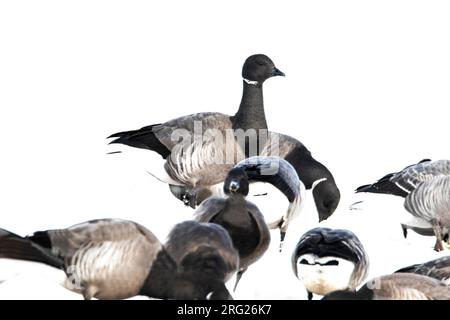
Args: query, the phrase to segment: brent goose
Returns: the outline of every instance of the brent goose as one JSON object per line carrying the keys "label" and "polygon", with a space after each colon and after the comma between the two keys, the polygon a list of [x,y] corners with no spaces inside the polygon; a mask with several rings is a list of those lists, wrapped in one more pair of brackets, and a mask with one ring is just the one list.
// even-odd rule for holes
{"label": "brent goose", "polygon": [[[213,112],[198,113],[185,116],[160,124],[150,125],[137,130],[115,133],[108,138],[116,138],[111,143],[124,144],[133,147],[148,149],[157,152],[166,160],[164,168],[168,176],[167,180],[170,184],[193,187],[208,186],[223,182],[228,172],[236,162],[246,157],[258,154],[267,137],[267,124],[264,111],[262,86],[266,79],[276,76],[284,76],[284,73],[277,69],[270,58],[262,54],[256,54],[247,58],[242,68],[243,86],[243,93],[239,109],[234,116]],[[240,139],[234,136],[245,132],[249,134]],[[255,138],[255,143],[250,145],[251,138]]]}
{"label": "brent goose", "polygon": [[413,215],[414,219],[409,222],[408,225],[421,227],[424,228],[432,228],[437,240],[436,247],[437,251],[443,250],[442,240],[448,243],[450,232],[450,175],[435,177],[434,179],[423,182],[406,197],[404,204],[405,209]]}
{"label": "brent goose", "polygon": [[440,176],[450,175],[450,160],[444,160],[432,161],[429,159],[425,159],[415,164],[411,165],[398,172],[387,174],[376,182],[372,184],[364,185],[359,187],[354,191],[357,193],[363,192],[374,193],[389,194],[399,196],[404,198],[422,182],[433,179],[434,178]]}
{"label": "brent goose", "polygon": [[[64,270],[67,276],[65,287],[70,290],[81,293],[85,299],[123,299],[139,295],[165,299],[171,298],[180,299],[204,299],[208,298],[226,299],[231,297],[224,285],[224,281],[232,272],[237,270],[238,256],[226,231],[218,226],[197,224],[193,222],[177,225],[172,233],[172,239],[169,243],[171,247],[179,247],[187,253],[178,263],[169,255],[163,246],[149,230],[134,222],[115,219],[101,219],[90,221],[64,229],[43,231],[37,232],[28,237],[21,237],[4,230],[0,231],[0,257],[41,262]],[[196,246],[191,245],[191,239],[180,239],[175,236],[176,232],[183,233],[186,228],[191,235],[199,229],[201,234],[209,232],[209,238],[196,237]],[[222,262],[224,250],[226,259]]]}
{"label": "brent goose", "polygon": [[323,298],[323,300],[450,300],[450,287],[444,283],[435,279],[421,275],[406,273],[397,273],[389,275],[383,276],[374,279],[366,283],[362,288],[357,291],[337,291],[330,293]]}
{"label": "brent goose", "polygon": [[[319,221],[326,220],[336,209],[340,200],[340,192],[330,171],[324,165],[313,158],[310,151],[299,141],[289,136],[273,132],[269,132],[269,137],[264,148],[261,153],[261,156],[277,156],[282,158],[291,164],[306,189],[312,191],[313,196],[319,216]],[[191,188],[184,186],[178,186],[172,185],[171,190],[175,197],[194,208],[211,195],[221,194],[222,184],[201,188]]]}
{"label": "brent goose", "polygon": [[261,153],[262,156],[269,155],[278,156],[284,159],[292,165],[307,190],[311,190],[319,216],[319,221],[325,220],[331,216],[338,206],[340,199],[340,192],[336,184],[333,176],[327,167],[313,158],[311,153],[301,142],[290,136],[274,132],[270,132],[268,140],[265,147]]}
{"label": "brent goose", "polygon": [[216,223],[220,225],[228,231],[235,247],[239,253],[239,270],[236,279],[235,290],[243,274],[250,265],[257,261],[267,250],[270,243],[270,232],[262,214],[257,207],[246,199],[249,189],[249,184],[247,175],[242,168],[234,168],[229,173],[224,184],[224,191],[227,197],[212,196],[204,201],[194,213],[196,221]]}
{"label": "brent goose", "polygon": [[313,294],[324,295],[337,290],[355,290],[367,276],[369,267],[369,263],[367,254],[362,244],[356,236],[350,230],[322,228],[314,228],[303,235],[300,239],[292,255],[292,265],[294,273],[298,279],[302,282],[306,289],[308,294],[308,299],[312,300]]}
{"label": "brent goose", "polygon": [[280,228],[280,251],[281,252],[285,236],[289,225],[293,219],[297,217],[303,205],[305,196],[305,189],[304,185],[300,180],[295,170],[290,163],[280,157],[268,156],[254,156],[241,161],[234,167],[243,169],[247,175],[249,182],[263,182],[271,184],[284,194],[289,202],[288,208],[284,215],[275,221],[267,223],[270,229]]}
{"label": "brent goose", "polygon": [[446,256],[440,258],[423,263],[409,266],[396,271],[396,273],[412,273],[419,274],[431,277],[436,279],[440,281],[450,281],[450,256]]}

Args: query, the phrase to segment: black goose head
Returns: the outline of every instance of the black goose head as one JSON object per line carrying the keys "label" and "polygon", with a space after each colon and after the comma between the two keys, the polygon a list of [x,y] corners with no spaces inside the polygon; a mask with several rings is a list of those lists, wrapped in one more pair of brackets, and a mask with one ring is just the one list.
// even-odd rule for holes
{"label": "black goose head", "polygon": [[368,263],[364,249],[358,238],[351,231],[343,229],[318,228],[314,228],[302,235],[293,253],[291,261],[295,275],[297,276],[297,261],[303,254],[313,254],[319,257],[334,256],[354,263],[356,268],[365,268]]}
{"label": "black goose head", "polygon": [[340,192],[333,180],[325,180],[314,187],[313,192],[313,197],[315,202],[319,217],[319,221],[327,220],[333,213],[336,209],[339,203],[340,199]]}
{"label": "black goose head", "polygon": [[247,58],[243,66],[242,73],[242,77],[247,80],[252,81],[256,81],[258,85],[261,84],[266,80],[271,77],[278,76],[284,76],[286,75],[277,68],[276,68],[274,64],[270,58],[263,54],[256,54]]}
{"label": "black goose head", "polygon": [[246,173],[243,169],[239,168],[233,168],[228,174],[225,180],[224,185],[224,190],[225,194],[229,195],[234,194],[240,194],[244,196],[247,196],[249,192],[249,186],[248,177]]}
{"label": "black goose head", "polygon": [[180,279],[179,283],[176,287],[176,299],[225,300],[231,300],[232,298],[224,283],[228,273],[230,272],[229,267],[220,254],[216,249],[209,247],[201,247],[196,251],[189,254],[185,257],[181,263],[180,270]]}

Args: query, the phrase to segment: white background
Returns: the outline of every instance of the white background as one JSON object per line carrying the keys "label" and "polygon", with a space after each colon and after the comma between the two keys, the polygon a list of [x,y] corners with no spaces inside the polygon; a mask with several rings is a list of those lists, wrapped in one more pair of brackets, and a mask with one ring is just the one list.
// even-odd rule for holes
{"label": "white background", "polygon": [[[353,188],[425,158],[449,159],[450,53],[450,4],[446,1],[225,1],[220,3],[209,1],[90,1],[4,1],[0,3],[0,226],[20,234],[27,234],[36,230],[64,227],[93,218],[118,217],[142,222],[163,241],[174,223],[190,218],[191,211],[173,198],[166,187],[146,174],[154,158],[151,152],[129,148],[121,155],[105,155],[118,148],[107,146],[106,136],[117,131],[133,129],[196,112],[212,110],[234,115],[239,104],[242,87],[240,73],[244,58],[255,53],[266,53],[287,77],[270,79],[264,85],[265,110],[270,129],[291,135],[303,142],[333,173],[342,193],[342,199],[336,214],[323,225],[348,228],[358,234],[369,252],[371,261],[371,276],[392,272],[397,267],[434,257],[433,239],[413,235],[409,241],[403,240],[396,218],[403,212],[401,199],[388,196],[353,196]],[[304,291],[290,270],[290,250],[303,232],[314,226],[317,218],[310,194],[305,209],[289,232],[284,254],[277,253],[278,233],[273,233],[273,247],[244,277],[234,298],[305,298]],[[24,274],[4,284],[0,294],[1,298],[63,298],[76,297],[45,280],[46,268],[21,264]],[[280,201],[267,201],[261,210],[280,212],[288,204],[280,197]],[[365,198],[361,211],[348,211],[349,204]],[[5,263],[0,269],[19,274],[18,266],[8,268]]]}

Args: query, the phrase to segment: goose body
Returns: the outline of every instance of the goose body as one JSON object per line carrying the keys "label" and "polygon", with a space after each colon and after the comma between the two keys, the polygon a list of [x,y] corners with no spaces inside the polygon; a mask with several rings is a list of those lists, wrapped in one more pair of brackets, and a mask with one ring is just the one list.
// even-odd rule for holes
{"label": "goose body", "polygon": [[[159,153],[166,161],[164,167],[172,184],[190,187],[210,186],[223,181],[229,171],[237,161],[249,156],[254,146],[257,154],[267,138],[267,125],[264,111],[262,87],[265,80],[274,76],[284,76],[284,73],[277,69],[270,58],[260,53],[247,58],[242,68],[243,84],[243,93],[239,109],[234,116],[213,112],[198,113],[185,116],[160,124],[152,125],[136,130],[115,133],[109,137],[115,139],[110,143],[119,143],[134,147],[148,149]],[[247,137],[240,134],[247,133]]]}
{"label": "goose body", "polygon": [[401,269],[396,271],[398,273],[411,273],[423,275],[445,282],[450,280],[450,256],[445,256],[440,258],[423,263],[410,266]]}
{"label": "goose body", "polygon": [[295,276],[302,282],[308,293],[308,298],[312,300],[312,294],[324,295],[337,290],[353,290],[358,287],[367,276],[369,267],[368,257],[361,242],[351,231],[342,229],[316,228],[305,233],[300,239],[292,255],[292,265]]}
{"label": "goose body", "polygon": [[324,297],[325,300],[450,300],[450,287],[444,283],[429,277],[421,275],[406,273],[397,273],[389,275],[383,276],[374,279],[366,283],[362,288],[357,291],[336,291],[329,294]]}
{"label": "goose body", "polygon": [[441,240],[449,241],[450,223],[450,176],[438,176],[431,180],[423,182],[406,197],[404,204],[405,209],[426,226],[433,229],[435,235],[440,244],[440,250],[443,250]]}
{"label": "goose body", "polygon": [[209,198],[203,202],[194,213],[196,220],[200,222],[209,222],[218,224],[227,230],[231,237],[234,247],[239,251],[239,270],[236,287],[240,278],[250,265],[257,261],[266,251],[270,243],[270,232],[262,214],[256,206],[244,198],[248,193],[248,179],[246,173],[240,168],[234,168],[228,175],[224,185],[224,191],[227,197],[220,197],[214,196]]}
{"label": "goose body", "polygon": [[90,221],[64,229],[43,231],[37,232],[31,236],[23,238],[3,230],[0,236],[0,257],[35,261],[45,263],[62,269],[66,272],[67,278],[65,285],[67,289],[80,293],[87,299],[95,298],[100,299],[122,299],[132,297],[136,295],[145,295],[157,298],[180,298],[184,299],[205,298],[208,293],[215,290],[222,291],[223,281],[213,278],[210,287],[195,282],[191,275],[179,273],[177,264],[154,235],[144,227],[134,222],[116,219],[102,219]]}
{"label": "goose body", "polygon": [[356,193],[363,192],[389,194],[404,197],[404,198],[413,190],[417,188],[420,184],[422,182],[434,179],[436,177],[450,175],[450,160],[444,160],[432,161],[428,159],[424,159],[418,163],[407,167],[398,172],[387,174],[376,182],[372,184],[361,186],[356,189]]}

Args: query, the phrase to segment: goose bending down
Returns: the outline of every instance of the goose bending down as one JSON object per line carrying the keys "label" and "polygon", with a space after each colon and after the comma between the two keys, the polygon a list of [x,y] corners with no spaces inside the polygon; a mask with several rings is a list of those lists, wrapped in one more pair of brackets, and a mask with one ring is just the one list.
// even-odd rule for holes
{"label": "goose bending down", "polygon": [[440,281],[444,281],[446,282],[450,280],[450,256],[446,256],[440,258],[423,263],[409,266],[396,271],[396,273],[411,273],[423,275],[431,277]]}
{"label": "goose bending down", "polygon": [[386,175],[374,183],[358,187],[355,191],[357,193],[363,192],[374,193],[389,194],[399,196],[404,198],[422,182],[430,180],[436,177],[450,175],[450,160],[444,160],[432,161],[428,159],[424,159],[416,164],[408,166],[399,172],[391,173]]}
{"label": "goose bending down", "polygon": [[[269,132],[269,137],[260,156],[274,156],[282,158],[292,165],[300,180],[307,190],[311,190],[315,203],[319,217],[319,221],[327,220],[336,209],[340,200],[340,192],[336,184],[333,176],[327,167],[313,158],[310,151],[299,141],[289,136],[273,132]],[[191,188],[179,186],[171,186],[171,190],[175,197],[194,208],[206,199],[212,195],[217,195],[221,193],[222,184],[209,187],[197,188]]]}
{"label": "goose bending down", "polygon": [[293,219],[297,217],[303,206],[305,195],[305,188],[295,170],[289,162],[281,158],[273,156],[255,156],[241,161],[234,167],[243,169],[247,175],[249,182],[256,182],[256,181],[269,183],[275,187],[285,195],[289,203],[288,209],[285,214],[275,221],[267,223],[270,229],[280,228],[280,250],[281,252],[286,233],[289,225]]}
{"label": "goose bending down", "polygon": [[209,186],[223,182],[229,170],[240,160],[249,156],[258,154],[267,139],[267,124],[265,116],[263,101],[263,83],[268,79],[275,76],[284,76],[284,73],[277,69],[270,58],[262,54],[256,54],[247,58],[242,68],[243,86],[243,93],[238,112],[233,116],[215,112],[198,113],[185,116],[160,124],[150,125],[137,130],[115,133],[108,138],[116,138],[110,143],[117,143],[139,148],[149,149],[158,153],[166,160],[164,168],[168,176],[168,180],[171,184],[190,187]]}
{"label": "goose bending down", "polygon": [[374,279],[365,284],[362,288],[357,291],[337,291],[330,293],[323,298],[323,300],[450,300],[450,287],[444,283],[435,279],[422,275],[406,273],[394,273],[394,274],[382,276]]}
{"label": "goose bending down", "polygon": [[331,292],[338,290],[355,290],[368,275],[369,265],[368,256],[362,244],[356,236],[351,231],[342,229],[314,228],[303,235],[297,244],[292,256],[292,265],[294,273],[297,278],[301,280],[307,291],[309,300],[313,298],[313,293],[323,296]]}
{"label": "goose bending down", "polygon": [[450,176],[440,176],[428,181],[423,182],[406,197],[404,206],[407,211],[413,215],[414,219],[408,224],[411,225],[418,223],[419,228],[424,226],[432,229],[437,240],[436,247],[437,251],[443,250],[442,240],[448,242],[450,233]]}
{"label": "goose bending down", "polygon": [[235,168],[230,171],[224,183],[224,191],[227,197],[223,197],[213,196],[204,201],[194,213],[196,220],[202,222],[209,222],[219,224],[229,232],[234,246],[239,251],[239,268],[234,289],[236,288],[243,274],[251,264],[255,263],[265,253],[269,246],[270,242],[270,232],[262,214],[257,207],[245,198],[249,191],[249,185],[247,175],[243,169],[239,168]]}
{"label": "goose bending down", "polygon": [[[89,221],[66,229],[52,230],[36,232],[31,236],[23,238],[5,230],[0,230],[0,258],[20,259],[41,262],[64,270],[67,276],[65,287],[70,290],[81,293],[85,299],[123,299],[139,295],[165,299],[171,298],[180,299],[204,299],[208,297],[222,299],[231,298],[223,282],[236,270],[238,263],[238,256],[226,231],[219,226],[194,223],[196,222],[183,223],[176,226],[169,241],[169,246],[185,251],[185,255],[176,261],[168,253],[164,247],[152,233],[141,225],[130,221],[114,219],[102,219]],[[175,236],[177,232],[183,233],[185,229],[189,229],[189,234],[202,233],[209,233],[209,237],[198,237],[194,240],[180,239]]]}

